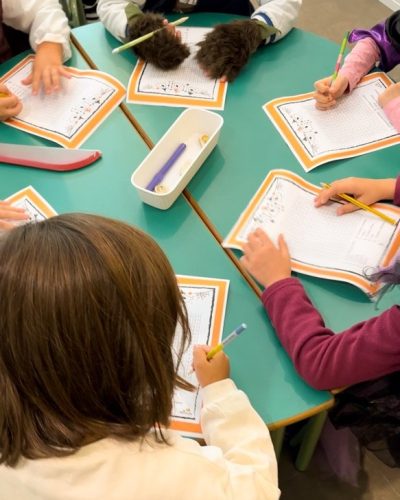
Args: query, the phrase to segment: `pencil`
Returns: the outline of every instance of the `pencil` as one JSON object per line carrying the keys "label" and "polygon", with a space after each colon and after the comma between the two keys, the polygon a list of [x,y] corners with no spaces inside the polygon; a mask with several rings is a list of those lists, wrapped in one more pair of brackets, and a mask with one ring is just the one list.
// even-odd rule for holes
{"label": "pencil", "polygon": [[341,44],[339,54],[336,63],[334,72],[332,76],[331,85],[337,77],[338,75],[339,69],[340,69],[343,57],[346,47],[348,40],[348,39],[350,32],[346,32]]}
{"label": "pencil", "polygon": [[125,50],[145,41],[149,39],[155,34],[160,31],[167,28],[170,25],[177,26],[185,22],[190,18],[188,17],[183,17],[175,21],[171,22],[164,26],[160,28],[133,40],[112,50],[113,55],[114,54],[119,53]]}
{"label": "pencil", "polygon": [[10,95],[4,92],[0,92],[0,98],[2,98],[9,97]]}
{"label": "pencil", "polygon": [[246,323],[242,323],[234,330],[220,343],[209,351],[207,355],[207,360],[210,360],[227,345],[240,335],[247,327]]}
{"label": "pencil", "polygon": [[[385,221],[393,225],[397,225],[397,221],[376,209],[370,206],[365,204],[345,193],[341,193],[336,195],[361,209],[365,210],[379,217]],[[331,185],[327,183],[321,183],[322,187],[330,189]]]}

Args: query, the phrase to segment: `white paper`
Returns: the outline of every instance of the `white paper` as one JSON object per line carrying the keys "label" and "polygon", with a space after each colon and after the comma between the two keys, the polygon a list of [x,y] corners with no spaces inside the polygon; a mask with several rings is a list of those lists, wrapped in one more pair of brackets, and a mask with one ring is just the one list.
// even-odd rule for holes
{"label": "white paper", "polygon": [[[211,29],[207,28],[178,28],[181,33],[182,41],[188,45],[191,52],[190,56],[176,69],[167,71],[157,68],[150,64],[146,63],[138,80],[136,91],[139,94],[151,96],[159,96],[189,98],[203,101],[206,108],[210,102],[216,101],[220,84],[219,79],[211,79],[206,76],[196,61],[195,56],[199,48],[197,45]],[[172,101],[163,103],[157,101],[152,103],[150,98],[147,104],[164,105],[174,105]],[[134,98],[128,102],[136,102]],[[175,105],[179,106],[183,105],[178,102]]]}
{"label": "white paper", "polygon": [[58,213],[48,204],[48,202],[31,186],[22,189],[8,198],[6,201],[11,201],[11,205],[17,208],[22,208],[28,216],[28,219],[18,221],[12,220],[7,221],[17,226],[31,223],[40,222]]}
{"label": "white paper", "polygon": [[[358,155],[388,146],[381,141],[400,136],[388,120],[378,102],[378,97],[388,87],[381,77],[377,77],[361,83],[349,94],[338,99],[336,107],[325,111],[318,110],[315,105],[315,100],[312,96],[304,99],[305,100],[288,102],[274,106],[278,114],[289,129],[292,138],[287,136],[287,131],[283,132],[266,108],[266,111],[279,131],[306,171],[322,163],[340,158]],[[294,146],[295,142],[299,145],[310,160],[316,163],[310,168],[304,165]]]}
{"label": "white paper", "polygon": [[[292,262],[312,266],[319,276],[318,270],[344,271],[365,279],[365,273],[377,268],[388,251],[397,231],[397,225],[393,225],[367,211],[361,210],[342,216],[336,214],[339,202],[331,202],[319,208],[314,207],[315,192],[299,185],[292,180],[281,176],[275,176],[253,210],[249,212],[241,224],[237,238],[242,244],[247,241],[249,233],[260,227],[277,243],[279,234],[283,234],[289,249]],[[381,212],[393,217],[392,213],[380,207]],[[224,246],[235,246],[229,244],[230,235],[224,241]],[[236,224],[231,233],[235,232]]]}
{"label": "white paper", "polygon": [[[187,347],[186,351],[183,355],[179,369],[179,375],[186,380],[197,386],[198,383],[195,375],[192,370],[192,365],[193,355],[192,351],[193,345],[200,344],[210,344],[213,329],[214,317],[218,291],[218,287],[214,286],[200,286],[179,285],[180,290],[184,299],[187,310],[192,337],[191,345]],[[199,387],[196,391],[192,392],[177,389],[174,394],[172,418],[194,423],[199,423],[200,419],[201,401]],[[181,331],[178,327],[174,345],[174,351],[177,352],[177,345],[179,345],[181,337]]]}
{"label": "white paper", "polygon": [[[14,123],[17,128],[20,123],[37,128],[37,130],[31,129],[32,133],[55,141],[65,146],[65,141],[71,141],[96,115],[118,91],[115,86],[99,76],[98,72],[92,71],[88,74],[70,73],[71,78],[61,78],[62,85],[60,90],[46,95],[43,90],[37,95],[32,95],[31,86],[22,85],[21,81],[31,73],[33,60],[29,59],[24,65],[8,78],[1,81],[22,100],[23,108],[19,115],[13,119],[10,125]],[[93,127],[84,139],[88,137],[106,117],[105,115],[99,122],[93,123]],[[55,133],[61,140],[54,139],[46,134]],[[122,95],[113,108],[123,99]]]}

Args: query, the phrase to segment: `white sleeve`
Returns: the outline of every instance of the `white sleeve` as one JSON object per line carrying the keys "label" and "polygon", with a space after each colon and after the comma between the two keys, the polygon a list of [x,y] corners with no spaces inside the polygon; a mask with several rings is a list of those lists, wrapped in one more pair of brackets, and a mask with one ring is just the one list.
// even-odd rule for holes
{"label": "white sleeve", "polygon": [[202,392],[203,404],[201,419],[203,435],[208,446],[203,448],[203,454],[210,454],[210,459],[215,459],[215,451],[217,446],[222,452],[223,467],[227,470],[233,494],[232,499],[240,499],[253,500],[257,499],[272,500],[277,500],[281,494],[278,485],[277,463],[271,439],[266,425],[252,407],[247,397],[243,392],[238,390],[231,379],[226,379],[205,387]]}
{"label": "white sleeve", "polygon": [[299,11],[302,4],[302,0],[262,0],[258,2],[260,5],[251,16],[252,19],[256,19],[276,28],[281,32],[277,35],[273,35],[266,40],[266,44],[275,42],[287,35],[289,31],[293,28],[295,22],[298,16]]}
{"label": "white sleeve", "polygon": [[144,5],[146,0],[98,0],[97,13],[101,21],[105,27],[113,36],[121,41],[125,41],[126,35],[127,17],[125,11],[126,6],[130,3],[134,3],[141,9]]}
{"label": "white sleeve", "polygon": [[61,44],[63,47],[64,61],[71,57],[71,50],[69,41],[70,29],[68,25],[68,20],[58,0],[3,0],[2,4],[3,8],[3,22],[11,27],[29,34],[30,43],[33,50],[42,42],[52,42]]}

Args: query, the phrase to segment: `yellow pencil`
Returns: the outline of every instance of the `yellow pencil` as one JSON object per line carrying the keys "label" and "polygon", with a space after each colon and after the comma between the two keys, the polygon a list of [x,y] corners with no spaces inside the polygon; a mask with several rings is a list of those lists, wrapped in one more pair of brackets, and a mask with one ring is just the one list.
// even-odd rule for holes
{"label": "yellow pencil", "polygon": [[[397,221],[376,209],[375,209],[344,193],[341,193],[336,195],[361,209],[365,210],[374,214],[390,224],[395,225],[397,224]],[[327,183],[321,183],[322,187],[330,189],[331,185]]]}
{"label": "yellow pencil", "polygon": [[246,323],[242,323],[234,330],[220,343],[210,350],[207,355],[207,360],[210,360],[227,345],[240,335],[247,327]]}
{"label": "yellow pencil", "polygon": [[190,18],[188,17],[183,17],[175,21],[171,22],[163,27],[146,34],[114,49],[112,51],[113,54],[122,52],[123,51],[127,49],[145,41],[152,37],[153,35],[162,30],[168,28],[169,25],[177,26],[185,22]]}
{"label": "yellow pencil", "polygon": [[0,98],[9,97],[9,94],[2,92],[0,92]]}

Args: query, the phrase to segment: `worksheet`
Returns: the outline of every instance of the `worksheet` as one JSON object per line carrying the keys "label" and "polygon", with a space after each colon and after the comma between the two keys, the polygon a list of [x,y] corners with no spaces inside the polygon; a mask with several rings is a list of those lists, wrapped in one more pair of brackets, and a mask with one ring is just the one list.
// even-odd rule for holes
{"label": "worksheet", "polygon": [[25,212],[29,217],[27,220],[19,221],[18,222],[10,221],[16,225],[21,225],[34,222],[39,222],[58,214],[48,203],[32,186],[29,186],[24,188],[7,198],[7,201],[17,208],[23,208]]}
{"label": "worksheet", "polygon": [[125,90],[121,83],[113,77],[104,73],[93,70],[79,70],[75,68],[67,68],[71,78],[62,78],[62,87],[60,91],[49,94],[45,94],[43,90],[36,96],[32,95],[31,87],[22,84],[22,80],[26,78],[31,73],[34,56],[31,55],[25,58],[1,78],[0,82],[6,85],[8,89],[20,98],[24,107],[18,116],[7,120],[4,124],[11,126],[55,142],[67,148],[78,148],[122,101],[125,95]]}
{"label": "worksheet", "polygon": [[[186,305],[192,337],[191,342],[182,357],[178,372],[180,376],[198,388],[193,392],[177,389],[174,396],[171,428],[178,430],[187,435],[201,436],[200,418],[201,402],[200,391],[196,377],[192,369],[193,345],[200,344],[216,345],[220,342],[222,335],[228,290],[229,281],[220,279],[185,276],[177,276],[178,284]],[[182,332],[178,326],[174,346],[175,353],[177,352]]]}
{"label": "worksheet", "polygon": [[269,174],[224,241],[222,246],[240,249],[247,240],[249,233],[260,227],[277,243],[279,234],[283,234],[290,252],[293,270],[306,274],[328,279],[345,281],[358,287],[372,298],[379,290],[379,286],[368,281],[368,273],[389,264],[398,250],[400,242],[399,230],[400,208],[388,204],[378,203],[373,206],[394,220],[394,225],[370,212],[361,210],[342,216],[336,216],[339,201],[332,201],[319,208],[314,208],[314,198],[322,189],[307,182],[291,172],[283,170],[273,170]]}
{"label": "worksheet", "polygon": [[197,45],[211,29],[207,28],[179,28],[183,42],[189,46],[191,54],[177,69],[165,71],[141,60],[140,59],[136,65],[129,81],[127,95],[127,102],[155,105],[186,107],[198,107],[214,109],[224,109],[225,97],[228,83],[207,77],[196,62],[195,55],[199,47]]}
{"label": "worksheet", "polygon": [[333,109],[323,111],[316,108],[313,92],[290,97],[284,97],[272,100],[264,105],[264,110],[299,161],[306,172],[320,165],[331,161],[360,155],[400,143],[400,136],[389,121],[378,103],[378,97],[385,89],[393,83],[385,73],[373,73],[364,77],[352,93],[341,97]]}

